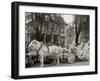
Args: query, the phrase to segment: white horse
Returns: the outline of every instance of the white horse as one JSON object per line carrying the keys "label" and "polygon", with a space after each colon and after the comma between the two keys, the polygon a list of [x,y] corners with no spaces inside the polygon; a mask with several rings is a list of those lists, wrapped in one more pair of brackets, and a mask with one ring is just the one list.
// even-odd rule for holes
{"label": "white horse", "polygon": [[44,45],[42,45],[44,44],[36,40],[34,40],[29,44],[28,48],[30,49],[31,47],[31,50],[37,50],[39,55],[40,55],[40,59],[41,65],[39,66],[43,67],[44,65],[44,57],[47,56],[51,55],[55,55],[57,59],[57,67],[59,64],[59,57],[62,53],[62,49],[59,45],[59,47],[54,45],[52,46],[48,46],[48,47]]}

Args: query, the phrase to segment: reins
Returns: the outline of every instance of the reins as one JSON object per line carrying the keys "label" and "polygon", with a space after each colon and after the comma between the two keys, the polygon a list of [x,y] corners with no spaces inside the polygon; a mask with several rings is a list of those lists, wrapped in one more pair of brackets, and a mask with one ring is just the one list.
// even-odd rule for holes
{"label": "reins", "polygon": [[39,52],[43,45],[41,44],[40,48],[37,50],[37,53],[39,56]]}
{"label": "reins", "polygon": [[[40,48],[37,50],[38,55],[39,53],[39,52],[43,45],[41,44]],[[49,48],[50,47],[46,46],[48,50],[48,54],[49,52]]]}

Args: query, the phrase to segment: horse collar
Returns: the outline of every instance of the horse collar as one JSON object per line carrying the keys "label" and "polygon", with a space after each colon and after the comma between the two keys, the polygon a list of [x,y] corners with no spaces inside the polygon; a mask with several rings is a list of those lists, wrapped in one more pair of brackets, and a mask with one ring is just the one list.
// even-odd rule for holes
{"label": "horse collar", "polygon": [[42,47],[42,43],[40,47],[37,51],[38,53]]}

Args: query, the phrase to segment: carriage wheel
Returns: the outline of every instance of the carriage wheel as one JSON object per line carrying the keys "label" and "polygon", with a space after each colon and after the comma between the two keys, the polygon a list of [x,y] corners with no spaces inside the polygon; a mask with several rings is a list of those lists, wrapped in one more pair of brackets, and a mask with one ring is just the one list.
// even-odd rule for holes
{"label": "carriage wheel", "polygon": [[61,62],[65,63],[67,60],[68,59],[63,58],[59,60],[61,60]]}
{"label": "carriage wheel", "polygon": [[71,54],[68,55],[68,62],[70,63],[74,63],[75,61],[75,55],[71,53]]}
{"label": "carriage wheel", "polygon": [[60,57],[60,61],[63,63],[65,63],[67,61],[67,57],[69,56],[65,55],[67,56],[63,55],[65,56]]}

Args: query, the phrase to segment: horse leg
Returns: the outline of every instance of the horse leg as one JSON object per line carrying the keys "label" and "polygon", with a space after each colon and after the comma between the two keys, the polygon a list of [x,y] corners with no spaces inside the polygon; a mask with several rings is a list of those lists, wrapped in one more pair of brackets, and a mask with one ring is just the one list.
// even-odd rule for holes
{"label": "horse leg", "polygon": [[59,55],[57,55],[57,66],[59,66]]}
{"label": "horse leg", "polygon": [[40,58],[41,63],[40,67],[43,67],[44,65],[44,56],[42,54]]}

